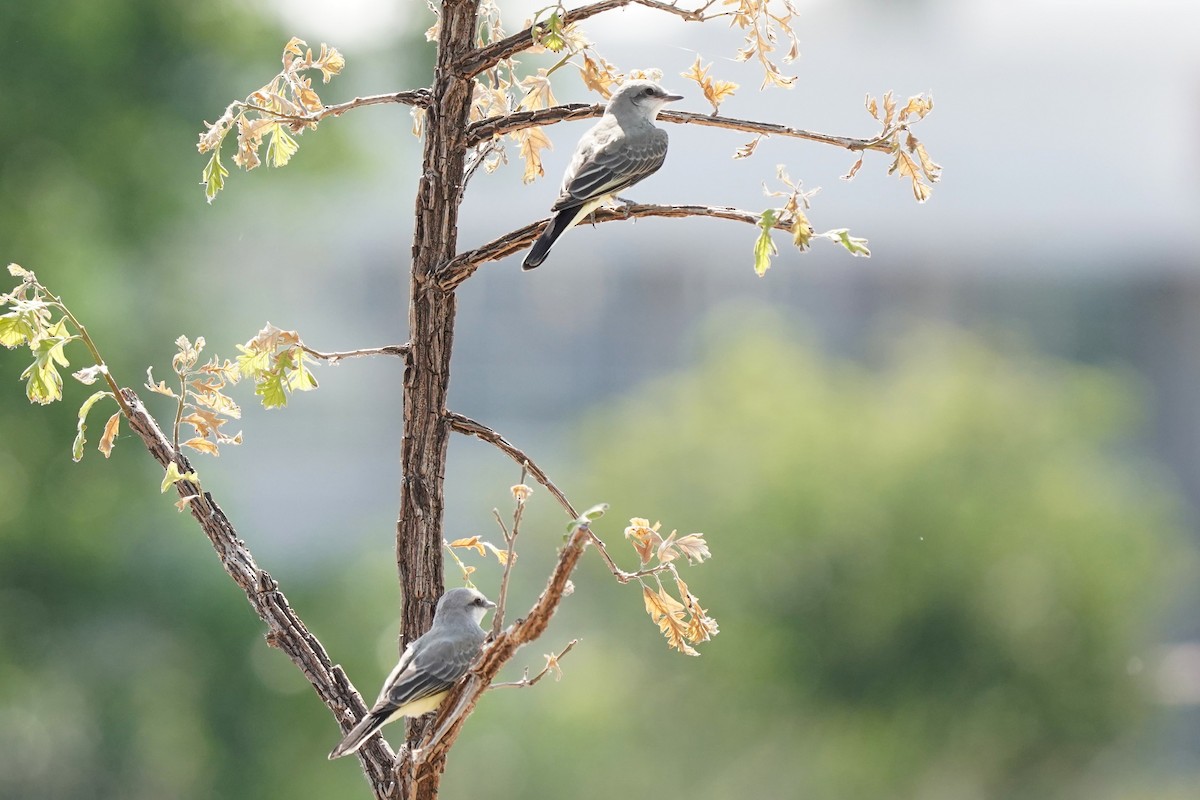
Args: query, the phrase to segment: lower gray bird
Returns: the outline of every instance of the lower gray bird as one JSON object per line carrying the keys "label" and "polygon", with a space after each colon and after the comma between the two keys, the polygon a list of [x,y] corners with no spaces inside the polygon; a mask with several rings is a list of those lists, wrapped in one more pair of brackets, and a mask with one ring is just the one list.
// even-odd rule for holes
{"label": "lower gray bird", "polygon": [[560,193],[552,208],[554,215],[524,259],[523,270],[529,270],[541,265],[556,239],[609,199],[657,171],[664,163],[668,146],[668,134],[653,124],[665,103],[683,99],[681,95],[670,95],[653,81],[635,80],[623,84],[609,101],[602,119],[582,137],[564,176]]}
{"label": "lower gray bird", "polygon": [[479,653],[487,635],[480,625],[484,615],[496,605],[475,589],[457,588],[447,591],[439,600],[430,630],[407,646],[396,666],[386,680],[373,707],[328,755],[331,760],[355,752],[384,725],[405,716],[418,716],[436,709],[449,691],[466,672]]}

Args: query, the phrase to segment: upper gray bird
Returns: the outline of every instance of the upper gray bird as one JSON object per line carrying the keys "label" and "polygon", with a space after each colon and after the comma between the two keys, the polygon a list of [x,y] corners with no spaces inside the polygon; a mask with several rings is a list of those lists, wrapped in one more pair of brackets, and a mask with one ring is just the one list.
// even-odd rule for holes
{"label": "upper gray bird", "polygon": [[407,646],[396,666],[386,680],[373,707],[328,755],[331,760],[355,752],[384,725],[405,716],[417,716],[436,709],[449,691],[466,672],[479,653],[487,635],[480,625],[485,613],[496,605],[475,589],[457,588],[447,591],[439,600],[430,630]]}
{"label": "upper gray bird", "polygon": [[540,265],[557,239],[607,200],[657,171],[664,163],[668,146],[668,134],[653,124],[665,103],[683,99],[681,95],[669,94],[653,81],[635,80],[623,84],[611,98],[601,120],[582,137],[564,176],[560,193],[552,208],[554,215],[523,261],[523,270],[530,270]]}

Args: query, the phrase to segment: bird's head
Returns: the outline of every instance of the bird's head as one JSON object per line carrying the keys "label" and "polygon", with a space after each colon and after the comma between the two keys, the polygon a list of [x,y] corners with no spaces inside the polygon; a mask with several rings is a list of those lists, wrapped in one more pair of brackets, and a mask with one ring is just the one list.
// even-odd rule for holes
{"label": "bird's head", "polygon": [[435,618],[448,611],[461,611],[466,613],[477,623],[481,622],[488,610],[494,608],[496,604],[489,600],[478,590],[471,588],[455,588],[446,592],[439,600],[435,612]]}
{"label": "bird's head", "polygon": [[653,120],[665,104],[682,99],[681,95],[670,94],[655,82],[647,80],[633,80],[622,85],[612,96],[606,109],[606,114],[611,114],[622,120],[643,118],[649,120]]}

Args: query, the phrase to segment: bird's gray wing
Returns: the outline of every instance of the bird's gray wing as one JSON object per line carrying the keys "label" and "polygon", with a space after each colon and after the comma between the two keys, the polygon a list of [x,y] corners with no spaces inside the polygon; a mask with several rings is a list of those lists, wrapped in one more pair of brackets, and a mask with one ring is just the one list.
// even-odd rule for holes
{"label": "bird's gray wing", "polygon": [[607,143],[585,158],[563,188],[552,209],[556,211],[620,192],[652,174],[663,165],[667,153],[668,137],[664,130],[652,128],[644,134],[619,137]]}
{"label": "bird's gray wing", "polygon": [[480,628],[478,638],[472,632],[465,635],[438,635],[416,643],[413,654],[406,665],[393,676],[385,686],[374,708],[378,709],[382,706],[399,707],[449,689],[467,670],[479,652],[484,635]]}

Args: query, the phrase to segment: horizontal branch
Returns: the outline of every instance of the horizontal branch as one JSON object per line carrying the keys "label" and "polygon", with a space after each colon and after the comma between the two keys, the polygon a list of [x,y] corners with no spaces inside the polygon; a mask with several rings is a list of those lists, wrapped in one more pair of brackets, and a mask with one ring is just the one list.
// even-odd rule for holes
{"label": "horizontal branch", "polygon": [[[890,152],[889,140],[895,128],[873,138],[862,138],[838,136],[777,124],[744,119],[679,111],[663,111],[658,116],[658,120],[679,124],[691,124],[770,136],[788,137],[828,144],[852,151],[876,150],[882,152]],[[525,111],[497,117],[489,117],[468,126],[468,141],[472,144],[515,131],[535,126],[597,117],[603,115],[605,106],[601,104],[567,104],[531,111]]]}
{"label": "horizontal branch", "polygon": [[537,466],[527,455],[506,440],[499,433],[476,421],[463,415],[448,411],[444,417],[451,429],[466,435],[474,436],[495,446],[524,468],[559,502],[571,519],[576,519],[578,514],[563,493],[559,490],[542,469]]}
{"label": "horizontal branch", "polygon": [[[533,28],[528,28],[490,45],[471,51],[456,63],[455,70],[462,79],[470,78],[535,45]],[[631,5],[638,5],[676,15],[688,21],[703,21],[709,18],[704,13],[716,0],[709,0],[697,9],[680,8],[676,3],[663,2],[659,0],[599,0],[590,4],[566,11],[562,19],[564,27],[605,12]]]}
{"label": "horizontal branch", "polygon": [[[333,664],[322,645],[293,610],[275,580],[260,568],[230,522],[209,492],[201,492],[198,486],[185,479],[174,484],[179,496],[185,500],[192,515],[208,537],[223,567],[245,594],[251,606],[267,627],[266,643],[282,650],[303,673],[321,699],[346,731],[367,711],[366,706],[341,667]],[[178,454],[135,392],[128,388],[120,390],[130,427],[138,435],[153,458],[164,468],[173,462],[182,474],[193,470],[186,457]],[[377,798],[397,797],[393,768],[395,754],[381,737],[374,737],[359,751],[360,760]]]}
{"label": "horizontal branch", "polygon": [[[524,226],[478,248],[458,255],[443,267],[439,283],[443,289],[450,290],[464,281],[483,264],[500,259],[524,249],[532,243],[549,220],[547,219]],[[645,217],[710,217],[758,225],[761,214],[731,207],[690,205],[680,206],[644,204],[630,204],[614,208],[603,208],[596,210],[587,222],[599,223]],[[774,227],[787,230],[791,225],[791,218],[779,217]]]}
{"label": "horizontal branch", "polygon": [[380,104],[401,104],[420,107],[427,107],[432,102],[432,95],[428,89],[417,89],[355,98],[344,103],[326,106],[319,113],[319,120],[329,116],[339,116],[347,111],[357,108]]}
{"label": "horizontal branch", "polygon": [[375,348],[366,348],[354,350],[328,353],[315,350],[301,344],[302,351],[315,358],[325,360],[333,364],[345,359],[378,355],[390,355],[407,359],[411,353],[411,344],[391,345]]}
{"label": "horizontal branch", "polygon": [[324,106],[321,110],[299,115],[289,114],[243,101],[235,101],[225,113],[229,115],[234,107],[244,107],[275,118],[301,123],[317,123],[331,116],[335,117],[357,108],[382,104],[401,104],[425,108],[431,103],[432,95],[428,89],[419,89],[358,97],[343,103]]}

